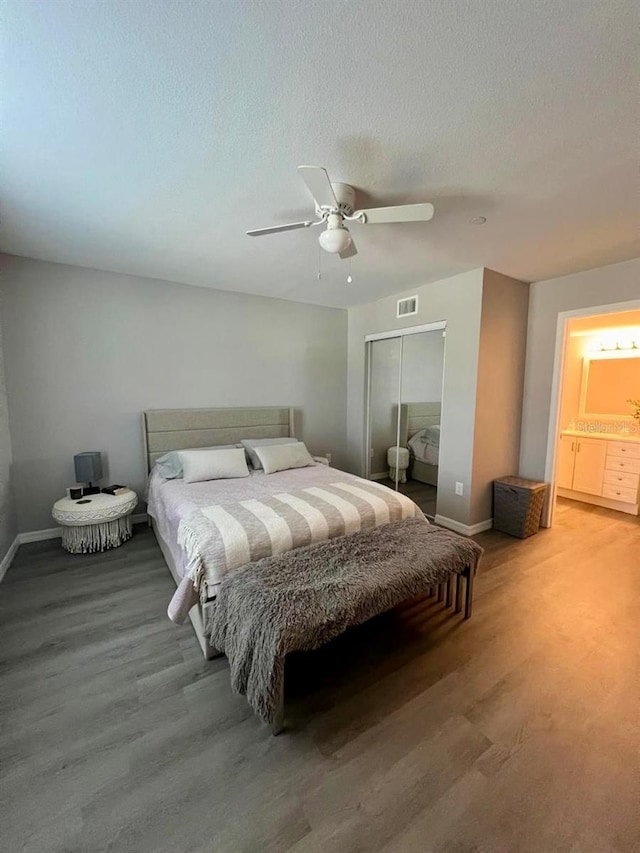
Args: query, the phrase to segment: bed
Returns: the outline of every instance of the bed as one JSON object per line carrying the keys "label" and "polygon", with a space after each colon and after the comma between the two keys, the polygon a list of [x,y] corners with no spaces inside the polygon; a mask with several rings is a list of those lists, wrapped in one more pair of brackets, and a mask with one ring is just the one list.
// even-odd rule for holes
{"label": "bed", "polygon": [[[168,410],[144,412],[143,419],[145,449],[149,474],[146,498],[152,526],[166,562],[178,588],[190,574],[195,578],[199,572],[189,557],[189,531],[196,537],[209,526],[205,518],[190,522],[199,510],[217,505],[231,511],[240,502],[252,499],[264,502],[276,495],[285,494],[294,495],[301,490],[322,488],[326,499],[329,491],[341,496],[334,499],[342,506],[351,498],[344,490],[367,490],[373,502],[379,501],[378,494],[395,503],[390,512],[394,520],[422,513],[409,498],[394,493],[382,486],[319,463],[312,467],[266,475],[253,470],[249,479],[229,479],[187,484],[182,479],[164,480],[153,467],[157,459],[168,451],[234,444],[243,439],[294,438],[294,411],[287,408],[255,408],[248,409]],[[197,600],[189,611],[189,616],[204,654],[209,658],[219,654],[208,642],[204,630],[221,578],[215,571],[213,558],[208,561],[211,571],[203,576]],[[252,562],[262,555],[253,547]],[[218,553],[218,562],[224,563],[224,553]],[[198,548],[195,542],[192,552]]]}
{"label": "bed", "polygon": [[142,417],[149,480],[147,492],[148,512],[154,532],[177,587],[174,599],[187,595],[183,615],[190,618],[205,657],[217,657],[219,647],[229,659],[233,685],[276,732],[282,727],[284,656],[291,651],[315,648],[348,628],[421,593],[437,594],[439,600],[461,612],[465,578],[464,617],[470,617],[474,573],[482,550],[475,543],[429,524],[413,500],[380,484],[332,468],[308,457],[307,466],[267,473],[258,470],[237,478],[188,483],[185,479],[164,479],[153,465],[167,451],[235,445],[242,439],[295,439],[293,409],[263,408],[148,411]]}
{"label": "bed", "polygon": [[441,402],[423,402],[421,403],[406,403],[401,405],[400,432],[400,446],[408,447],[410,454],[409,476],[413,479],[437,487],[438,480],[441,408]]}
{"label": "bed", "polygon": [[[294,409],[287,407],[241,407],[231,408],[150,410],[143,413],[142,420],[144,449],[147,472],[152,475],[154,463],[168,451],[234,444],[245,438],[279,438],[295,436]],[[181,583],[186,570],[184,553],[177,543],[177,529],[180,513],[188,510],[188,498],[182,507],[174,506],[172,512],[169,507],[170,495],[161,496],[160,483],[150,475],[147,491],[148,511],[150,522],[166,563],[177,586]],[[218,656],[218,651],[210,646],[204,630],[211,601],[199,601],[188,614],[204,656],[209,659]],[[192,487],[191,492],[197,494],[203,490]]]}

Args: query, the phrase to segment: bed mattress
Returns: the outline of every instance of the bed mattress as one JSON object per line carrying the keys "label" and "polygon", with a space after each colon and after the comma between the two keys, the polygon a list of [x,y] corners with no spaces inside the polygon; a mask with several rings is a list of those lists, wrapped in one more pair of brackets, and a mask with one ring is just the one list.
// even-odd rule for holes
{"label": "bed mattress", "polygon": [[[256,501],[285,493],[295,493],[301,490],[327,487],[335,489],[336,484],[342,483],[349,487],[359,486],[371,488],[372,482],[321,464],[304,468],[289,470],[267,475],[262,471],[252,471],[250,478],[218,480],[187,484],[182,479],[166,480],[154,471],[150,476],[147,490],[148,512],[156,524],[158,532],[170,549],[177,573],[181,579],[189,575],[189,560],[186,552],[178,543],[181,523],[192,516],[198,510],[214,507],[236,507],[239,501]],[[422,514],[412,501],[398,493],[393,493],[400,501],[411,505],[411,514]],[[209,581],[209,597],[215,596],[215,583]],[[375,484],[375,488],[390,492],[386,487]]]}

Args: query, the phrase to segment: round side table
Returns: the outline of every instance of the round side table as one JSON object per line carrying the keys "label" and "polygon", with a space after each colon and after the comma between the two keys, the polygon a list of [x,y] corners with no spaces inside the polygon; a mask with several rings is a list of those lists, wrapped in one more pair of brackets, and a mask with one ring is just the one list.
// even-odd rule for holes
{"label": "round side table", "polygon": [[115,496],[103,493],[90,495],[78,501],[64,497],[55,503],[52,510],[52,517],[62,526],[62,545],[68,552],[76,554],[100,552],[117,547],[132,537],[131,515],[137,503],[137,494],[128,488],[125,493]]}
{"label": "round side table", "polygon": [[408,448],[395,446],[388,448],[387,460],[389,468],[389,479],[395,481],[397,477],[399,482],[403,484],[407,482],[407,472],[410,462],[410,456]]}

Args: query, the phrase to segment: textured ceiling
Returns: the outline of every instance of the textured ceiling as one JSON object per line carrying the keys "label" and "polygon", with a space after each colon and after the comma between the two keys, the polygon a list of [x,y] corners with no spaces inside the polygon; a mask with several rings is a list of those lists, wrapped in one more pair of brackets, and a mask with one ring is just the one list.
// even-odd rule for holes
{"label": "textured ceiling", "polygon": [[[213,287],[331,305],[353,305],[483,265],[524,280],[537,280],[640,255],[640,187],[638,181],[638,4],[627,0],[198,0],[5,0],[2,250],[21,255]],[[244,230],[308,217],[313,211],[295,166],[302,163],[326,165],[331,176],[367,191],[361,198],[368,205],[429,200],[437,207],[432,223],[353,227],[360,254],[352,261],[353,284],[346,285],[347,263],[322,253],[322,281],[317,281],[317,229],[249,239]],[[470,217],[486,215],[485,226],[469,225]]]}

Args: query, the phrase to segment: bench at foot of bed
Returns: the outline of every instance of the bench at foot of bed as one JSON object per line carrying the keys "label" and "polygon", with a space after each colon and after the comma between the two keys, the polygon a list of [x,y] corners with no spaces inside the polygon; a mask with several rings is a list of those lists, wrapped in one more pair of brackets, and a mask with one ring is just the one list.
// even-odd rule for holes
{"label": "bench at foot of bed", "polygon": [[[428,598],[436,597],[438,602],[442,602],[447,609],[453,606],[455,615],[464,611],[464,620],[469,619],[472,613],[474,580],[476,570],[467,566],[463,571],[450,576],[446,581],[431,587],[427,590]],[[284,674],[280,683],[280,693],[276,700],[273,720],[271,724],[272,735],[277,736],[283,731],[285,718],[284,705]]]}
{"label": "bench at foot of bed", "polygon": [[464,618],[469,619],[472,613],[475,570],[467,567],[461,572],[452,575],[444,582],[429,588],[428,597],[436,596],[438,602],[444,601],[447,608],[454,606],[454,613],[461,613],[464,607]]}
{"label": "bench at foot of bed", "polygon": [[465,619],[471,615],[474,576],[482,550],[474,541],[432,525],[422,518],[412,518],[265,558],[228,574],[220,586],[216,600],[209,613],[207,628],[210,644],[225,653],[229,661],[233,690],[246,695],[255,712],[278,732],[282,726],[284,660],[288,652],[314,650],[351,627],[361,624],[401,603],[432,591],[448,606],[454,605],[458,613],[464,605]]}

